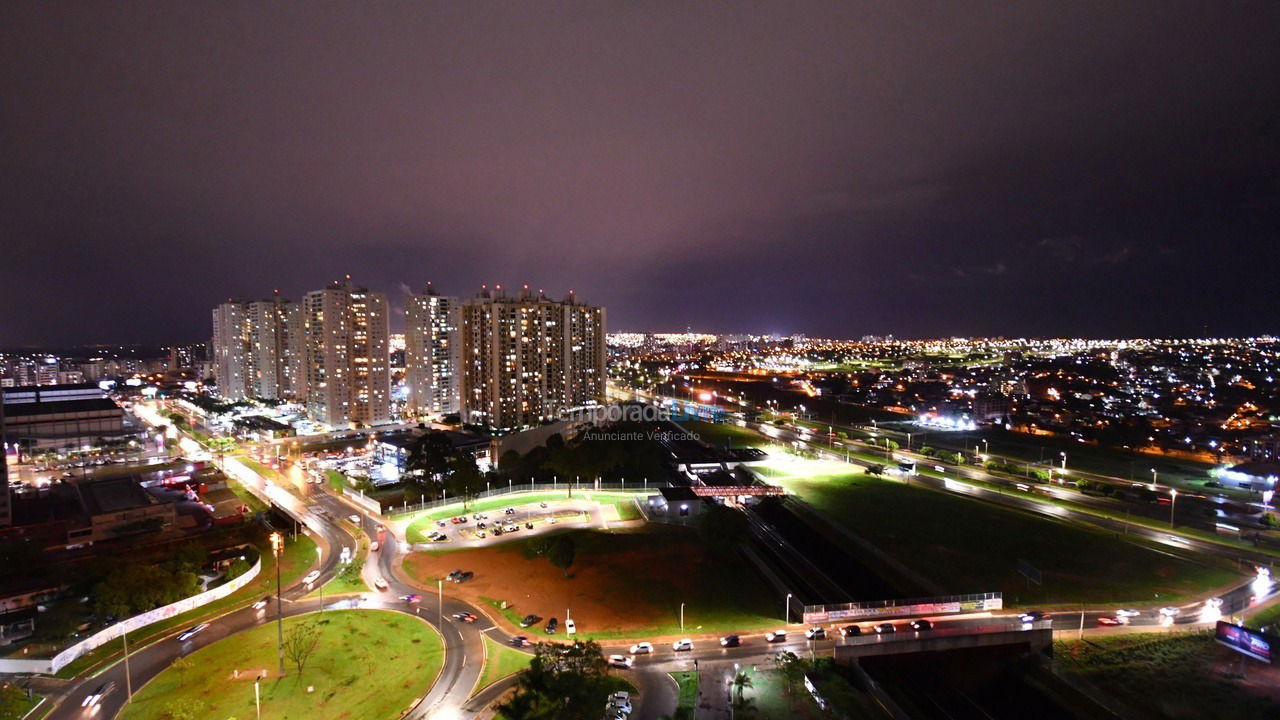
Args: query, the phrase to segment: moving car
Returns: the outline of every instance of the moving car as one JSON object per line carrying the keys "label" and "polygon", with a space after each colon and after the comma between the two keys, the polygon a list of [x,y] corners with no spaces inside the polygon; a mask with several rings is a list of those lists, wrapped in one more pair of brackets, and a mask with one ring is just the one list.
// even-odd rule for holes
{"label": "moving car", "polygon": [[861,627],[857,625],[848,625],[841,628],[841,634],[845,637],[852,637],[859,636],[863,633]]}
{"label": "moving car", "polygon": [[528,614],[519,623],[520,628],[527,628],[539,622],[541,618],[535,614]]}
{"label": "moving car", "polygon": [[1115,612],[1116,618],[1128,618],[1137,617],[1142,613],[1135,609],[1120,609]]}
{"label": "moving car", "polygon": [[896,632],[896,627],[891,623],[885,622],[875,625],[873,628],[877,634],[891,634]]}
{"label": "moving car", "polygon": [[378,552],[380,548],[380,543],[377,541],[373,541],[370,546],[370,552]]}
{"label": "moving car", "polygon": [[82,700],[82,708],[89,708],[96,711],[97,707],[105,697],[115,690],[115,686],[114,682],[109,682],[101,684],[97,687]]}
{"label": "moving car", "polygon": [[672,649],[677,652],[682,651],[689,651],[693,650],[693,644],[691,639],[686,638],[684,639],[678,640],[672,643]]}
{"label": "moving car", "polygon": [[805,634],[806,639],[811,640],[822,640],[826,638],[825,628],[816,626],[806,629]]}
{"label": "moving car", "polygon": [[540,507],[544,509],[548,508],[548,504],[546,501],[542,501],[541,503],[540,501]]}
{"label": "moving car", "polygon": [[510,644],[515,647],[529,647],[533,644],[524,636],[516,636],[510,639]]}
{"label": "moving car", "polygon": [[348,516],[348,520],[352,523],[358,526],[361,524],[361,517],[357,514],[353,514]]}
{"label": "moving car", "polygon": [[557,631],[559,623],[557,618],[554,617],[549,619],[545,626],[544,630],[546,634],[553,634]]}
{"label": "moving car", "polygon": [[1025,624],[1032,623],[1037,621],[1049,619],[1049,615],[1041,611],[1034,610],[1023,614],[1020,617],[1021,622]]}
{"label": "moving car", "polygon": [[741,641],[739,635],[731,635],[720,638],[720,645],[726,648],[733,647],[737,647],[741,645]]}
{"label": "moving car", "polygon": [[634,665],[634,658],[630,656],[615,654],[608,656],[607,661],[610,666],[629,669]]}
{"label": "moving car", "polygon": [[1175,618],[1179,615],[1180,611],[1179,608],[1172,606],[1167,606],[1159,609],[1159,613],[1162,617]]}
{"label": "moving car", "polygon": [[255,602],[251,607],[255,610],[261,610],[267,607],[271,599],[272,598],[268,595]]}
{"label": "moving car", "polygon": [[766,641],[772,643],[785,641],[787,636],[787,631],[783,629],[783,630],[768,631],[765,636]]}
{"label": "moving car", "polygon": [[303,578],[303,583],[309,585],[315,582],[320,576],[321,572],[317,569],[310,572]]}
{"label": "moving car", "polygon": [[1102,616],[1097,619],[1097,624],[1103,626],[1114,626],[1128,623],[1126,618],[1107,616]]}
{"label": "moving car", "polygon": [[209,625],[209,623],[200,623],[178,634],[177,639],[180,642],[185,642],[206,629]]}
{"label": "moving car", "polygon": [[927,619],[915,619],[910,622],[910,627],[916,631],[928,631],[933,629],[933,623]]}
{"label": "moving car", "polygon": [[400,600],[401,600],[407,603],[415,603],[420,602],[422,598],[419,594],[408,594],[400,596]]}
{"label": "moving car", "polygon": [[630,652],[633,654],[651,654],[653,651],[653,644],[647,641],[634,644],[630,647]]}
{"label": "moving car", "polygon": [[477,621],[477,616],[468,612],[460,612],[452,614],[452,617],[456,620],[468,623],[473,623]]}
{"label": "moving car", "polygon": [[377,577],[374,581],[374,585],[377,590],[381,591],[385,591],[390,587],[385,579],[381,577]]}

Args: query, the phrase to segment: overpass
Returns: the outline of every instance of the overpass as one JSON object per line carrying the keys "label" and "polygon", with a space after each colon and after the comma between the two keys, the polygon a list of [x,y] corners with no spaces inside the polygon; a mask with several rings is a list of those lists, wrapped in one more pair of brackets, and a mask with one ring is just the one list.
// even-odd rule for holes
{"label": "overpass", "polygon": [[1022,650],[1052,654],[1053,633],[1049,619],[1022,625],[1016,618],[1009,621],[993,619],[992,623],[974,627],[961,627],[920,632],[902,631],[887,635],[868,635],[852,638],[834,647],[834,659],[839,664],[853,664],[865,658],[884,656],[1006,646],[1011,650]]}

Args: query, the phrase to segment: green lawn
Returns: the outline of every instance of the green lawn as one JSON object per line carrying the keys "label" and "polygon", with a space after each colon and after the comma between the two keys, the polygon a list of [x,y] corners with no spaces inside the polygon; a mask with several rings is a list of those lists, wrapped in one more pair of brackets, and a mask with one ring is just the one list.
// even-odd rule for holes
{"label": "green lawn", "polygon": [[694,672],[674,672],[669,674],[676,682],[679,688],[676,708],[672,716],[677,720],[684,718],[692,718],[695,712],[698,694],[698,675]]}
{"label": "green lawn", "polygon": [[241,456],[237,459],[251,470],[265,479],[279,485],[283,484],[284,477],[279,471],[255,460],[247,456]]}
{"label": "green lawn", "polygon": [[350,486],[346,475],[335,470],[326,470],[325,473],[329,487],[336,492],[340,493],[342,489]]}
{"label": "green lawn", "polygon": [[1222,676],[1222,671],[1237,668],[1239,655],[1215,643],[1210,632],[1164,633],[1114,635],[1087,640],[1055,643],[1054,659],[1059,666],[1088,680],[1127,704],[1148,711],[1151,717],[1174,718],[1214,718],[1218,720],[1257,720],[1280,717],[1280,704],[1246,692],[1237,683]]}
{"label": "green lawn", "polygon": [[703,442],[714,447],[723,449],[727,446],[732,448],[753,447],[762,448],[772,443],[770,438],[754,430],[739,426],[732,422],[718,423],[713,423],[701,421],[683,421],[679,424],[690,432],[697,434]]}
{"label": "green lawn", "polygon": [[285,619],[286,638],[293,627],[311,623],[320,634],[319,642],[300,676],[288,659],[286,677],[277,678],[277,638],[275,625],[265,624],[197,651],[188,657],[189,669],[168,668],[140,690],[120,717],[124,720],[167,720],[178,707],[190,707],[192,718],[223,720],[230,717],[255,717],[253,674],[265,668],[268,678],[261,683],[261,717],[272,720],[322,718],[359,718],[363,720],[392,720],[400,717],[413,701],[425,694],[442,668],[444,653],[441,637],[427,624],[409,615],[384,611],[356,610],[329,612]]}
{"label": "green lawn", "polygon": [[523,670],[531,663],[532,655],[514,649],[497,643],[485,635],[483,640],[486,651],[486,655],[483,669],[474,688],[473,695],[479,692],[486,687],[508,676]]}
{"label": "green lawn", "polygon": [[1280,624],[1280,602],[1258,612],[1247,619],[1246,625],[1255,628],[1261,628],[1267,626],[1273,626],[1270,632],[1274,635],[1280,628],[1274,627]]}
{"label": "green lawn", "polygon": [[[275,559],[268,548],[260,548],[263,562],[259,574],[244,587],[229,596],[151,625],[130,635],[131,652],[135,652],[147,644],[161,638],[175,628],[220,615],[247,604],[275,591]],[[317,558],[315,542],[305,535],[298,535],[294,540],[286,533],[284,549],[281,558],[281,585],[286,587],[295,582],[314,564]],[[105,644],[70,663],[57,673],[57,677],[70,678],[97,667],[100,663],[113,662],[123,651],[123,641],[117,640]]]}
{"label": "green lawn", "polygon": [[[1001,591],[1009,604],[1174,601],[1228,584],[1240,576],[1221,562],[1190,559],[1110,533],[1002,508],[978,501],[862,475],[837,475],[816,479],[783,478],[774,480],[871,542],[954,593]],[[1042,571],[1044,585],[1029,587],[1015,569],[1021,558]]]}

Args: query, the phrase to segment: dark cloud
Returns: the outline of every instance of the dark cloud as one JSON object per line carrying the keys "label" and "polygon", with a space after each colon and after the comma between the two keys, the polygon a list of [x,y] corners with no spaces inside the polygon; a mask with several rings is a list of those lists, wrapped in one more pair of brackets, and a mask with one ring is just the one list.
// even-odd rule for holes
{"label": "dark cloud", "polygon": [[1277,200],[1280,6],[1273,3],[569,3],[50,3],[11,7],[0,27],[0,155],[7,186],[0,203],[5,282],[0,287],[0,343],[200,339],[208,333],[208,307],[229,295],[299,294],[345,273],[396,296],[431,279],[444,291],[467,295],[482,283],[529,284],[608,305],[611,327],[802,331],[825,335],[1257,333],[1274,330]]}

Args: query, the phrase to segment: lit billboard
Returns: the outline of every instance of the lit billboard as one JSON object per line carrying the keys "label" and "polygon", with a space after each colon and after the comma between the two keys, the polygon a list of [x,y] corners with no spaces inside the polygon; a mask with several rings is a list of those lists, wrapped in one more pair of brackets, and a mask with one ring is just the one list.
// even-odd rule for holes
{"label": "lit billboard", "polygon": [[1273,649],[1278,639],[1257,631],[1220,620],[1216,623],[1215,641],[1247,656],[1268,664],[1273,663]]}

